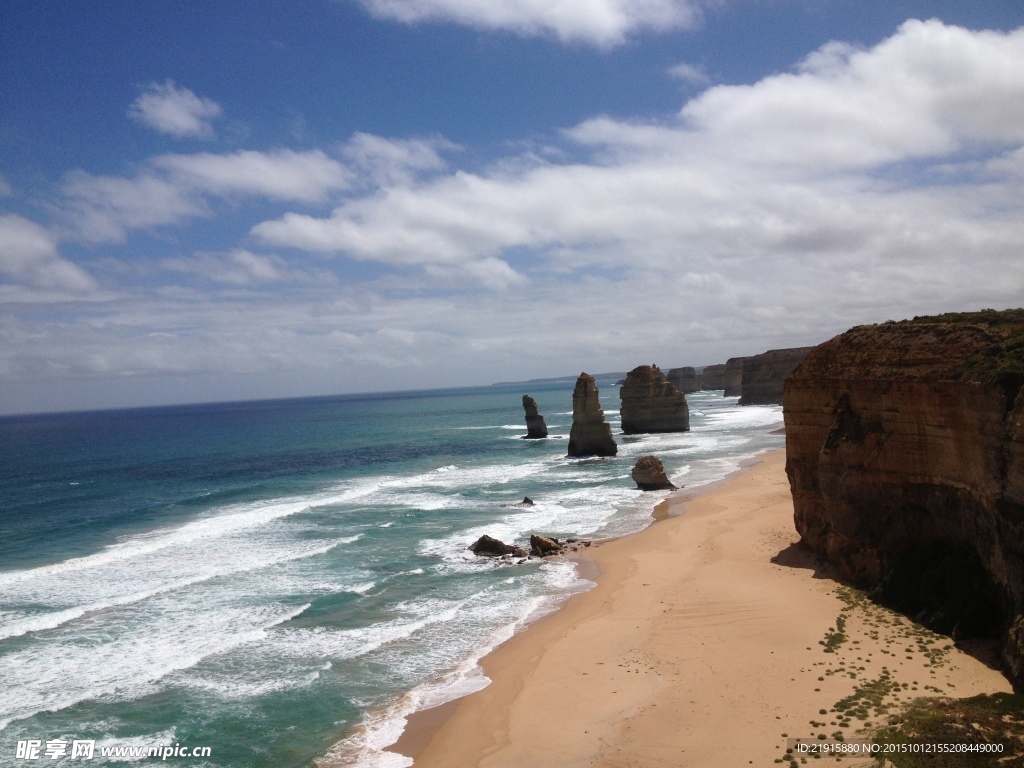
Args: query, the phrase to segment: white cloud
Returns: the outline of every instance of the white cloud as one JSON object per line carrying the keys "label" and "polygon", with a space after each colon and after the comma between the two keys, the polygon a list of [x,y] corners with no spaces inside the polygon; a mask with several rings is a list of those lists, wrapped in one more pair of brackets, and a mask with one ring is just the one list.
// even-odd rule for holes
{"label": "white cloud", "polygon": [[680,63],[668,69],[668,74],[672,77],[688,84],[695,85],[704,85],[710,82],[710,78],[702,67],[687,63]]}
{"label": "white cloud", "polygon": [[142,175],[134,179],[98,176],[78,171],[70,173],[62,186],[63,198],[62,207],[77,236],[91,242],[122,242],[130,229],[147,228],[176,223],[190,217],[203,214],[206,210],[205,203],[180,186],[152,175]]}
{"label": "white cloud", "polygon": [[180,186],[218,195],[245,194],[277,199],[304,202],[321,202],[332,192],[343,189],[350,184],[351,174],[343,165],[319,150],[297,152],[287,149],[279,149],[271,152],[241,151],[230,154],[201,153],[188,155],[165,155],[153,159],[152,166],[166,172]]}
{"label": "white cloud", "polygon": [[34,287],[79,293],[91,291],[97,287],[94,279],[82,269],[59,255],[56,237],[38,224],[15,214],[0,215],[0,272],[17,283]]}
{"label": "white cloud", "polygon": [[361,0],[372,14],[406,23],[429,21],[446,21],[481,29],[510,31],[521,35],[553,35],[564,41],[580,42],[606,47],[621,44],[629,35],[642,30],[662,31],[693,26],[699,18],[699,8],[695,0]]}
{"label": "white cloud", "polygon": [[176,86],[173,80],[168,79],[164,84],[151,83],[129,108],[128,114],[131,118],[160,132],[179,138],[212,138],[214,134],[210,121],[221,114],[221,107],[214,101],[208,98],[198,96],[189,89]]}
{"label": "white cloud", "polygon": [[423,140],[419,139],[406,140],[385,138],[357,131],[344,146],[342,152],[353,168],[361,172],[365,182],[375,186],[392,185],[410,182],[422,173],[443,170],[447,165],[439,154],[439,150],[452,151],[456,146],[442,139]]}
{"label": "white cloud", "polygon": [[324,270],[311,270],[297,269],[277,255],[255,253],[246,249],[238,248],[226,253],[202,252],[186,257],[164,259],[159,262],[159,267],[167,271],[198,275],[213,282],[226,285],[244,287],[275,283],[296,282],[317,282],[322,285],[337,282],[332,274]]}

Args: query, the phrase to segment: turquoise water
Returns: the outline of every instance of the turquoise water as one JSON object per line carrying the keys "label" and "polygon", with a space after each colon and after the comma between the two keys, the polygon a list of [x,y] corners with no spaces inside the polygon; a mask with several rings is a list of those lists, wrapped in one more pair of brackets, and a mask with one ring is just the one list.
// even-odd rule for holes
{"label": "turquoise water", "polygon": [[[410,761],[385,749],[400,733],[406,714],[485,686],[476,663],[480,656],[569,595],[589,586],[567,562],[501,566],[466,551],[483,532],[510,542],[537,532],[558,536],[605,537],[639,530],[665,493],[640,493],[628,477],[634,460],[647,452],[659,456],[677,485],[697,486],[718,480],[760,451],[781,446],[781,407],[738,407],[735,399],[708,392],[690,395],[691,433],[626,437],[618,433],[618,388],[600,381],[601,398],[621,449],[615,459],[565,459],[571,417],[571,384],[519,385],[455,390],[0,418],[0,766],[31,764],[15,757],[19,740],[94,740],[96,765],[115,762],[100,757],[100,747],[170,745],[210,747],[208,759],[168,759],[193,766],[304,766],[327,752],[356,766],[405,766]],[[525,432],[521,394],[534,396],[553,436],[538,442],[517,439]],[[533,508],[514,507],[526,494],[537,502]],[[49,766],[80,761],[42,757]]]}

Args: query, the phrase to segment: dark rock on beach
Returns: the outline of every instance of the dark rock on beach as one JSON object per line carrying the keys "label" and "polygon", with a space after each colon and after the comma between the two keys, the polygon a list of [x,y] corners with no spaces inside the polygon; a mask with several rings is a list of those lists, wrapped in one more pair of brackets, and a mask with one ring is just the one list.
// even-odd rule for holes
{"label": "dark rock on beach", "polygon": [[568,455],[574,457],[599,456],[614,456],[617,452],[617,446],[599,401],[599,393],[593,377],[584,372],[578,377],[573,395],[573,423],[571,429],[568,448]]}
{"label": "dark rock on beach", "polygon": [[625,383],[620,390],[621,406],[621,422],[623,433],[630,434],[680,432],[689,430],[689,411],[685,396],[677,387],[673,385],[656,366],[642,365],[629,372]]}
{"label": "dark rock on beach", "polygon": [[530,395],[523,395],[522,401],[525,412],[526,424],[528,432],[524,439],[541,439],[548,437],[548,432],[544,418],[539,414],[536,401]]}
{"label": "dark rock on beach", "polygon": [[530,553],[535,556],[542,557],[559,553],[563,550],[563,545],[559,543],[557,539],[534,534],[530,538],[531,549]]}
{"label": "dark rock on beach", "polygon": [[838,566],[843,576],[920,622],[956,638],[997,637],[1007,674],[1018,689],[1024,688],[1024,309],[943,315],[857,327],[815,348],[786,381],[784,407],[788,475],[793,495],[796,527],[804,542],[820,556]]}
{"label": "dark rock on beach", "polygon": [[647,455],[639,458],[632,469],[631,476],[641,490],[645,491],[664,490],[677,488],[668,479],[662,462],[654,456]]}

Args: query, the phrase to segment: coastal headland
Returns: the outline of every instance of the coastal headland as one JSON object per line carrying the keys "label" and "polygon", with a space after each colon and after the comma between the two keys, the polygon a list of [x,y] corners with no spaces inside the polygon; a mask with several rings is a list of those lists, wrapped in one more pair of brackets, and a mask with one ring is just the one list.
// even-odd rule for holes
{"label": "coastal headland", "polygon": [[[1012,689],[981,647],[969,655],[949,640],[870,602],[860,593],[838,582],[798,542],[782,449],[764,454],[756,465],[697,496],[678,494],[659,509],[659,521],[638,534],[597,544],[581,557],[581,572],[597,580],[594,589],[570,598],[563,609],[540,620],[487,656],[481,664],[492,683],[481,691],[440,708],[415,714],[393,750],[413,757],[417,768],[461,766],[711,766],[772,765],[785,760],[796,739],[812,742],[858,739],[912,699],[938,694],[960,697]],[[840,758],[839,765],[868,765],[872,761],[862,756]]]}

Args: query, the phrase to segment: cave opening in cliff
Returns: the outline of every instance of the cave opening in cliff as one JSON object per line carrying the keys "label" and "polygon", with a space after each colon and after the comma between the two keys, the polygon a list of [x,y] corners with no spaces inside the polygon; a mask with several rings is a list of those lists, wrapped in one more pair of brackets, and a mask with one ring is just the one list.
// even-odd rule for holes
{"label": "cave opening in cliff", "polygon": [[884,604],[909,616],[921,624],[957,640],[973,638],[997,638],[1005,631],[1010,614],[1007,599],[1003,592],[993,581],[975,551],[961,544],[942,541],[905,551],[894,560],[891,568],[872,593],[872,597]]}

